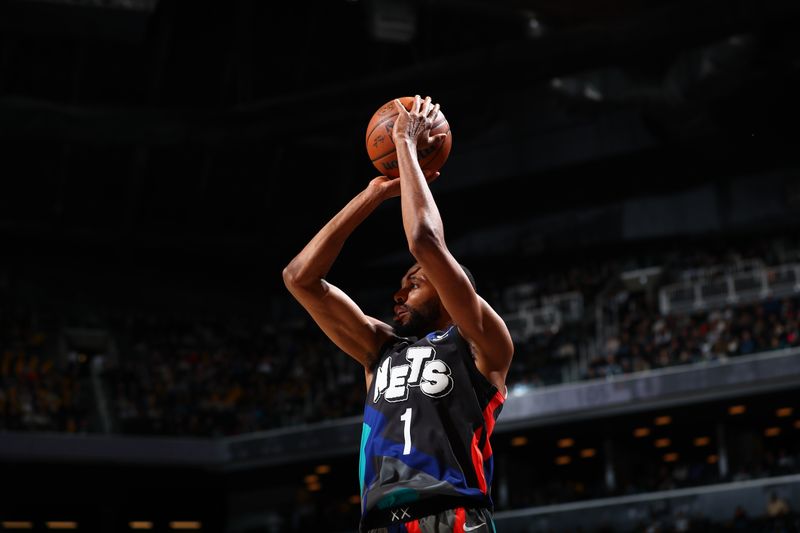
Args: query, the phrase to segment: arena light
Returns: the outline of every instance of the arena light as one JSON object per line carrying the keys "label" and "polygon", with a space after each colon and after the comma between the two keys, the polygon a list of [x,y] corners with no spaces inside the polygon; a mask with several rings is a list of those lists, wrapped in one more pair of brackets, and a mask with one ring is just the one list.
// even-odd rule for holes
{"label": "arena light", "polygon": [[651,432],[650,428],[644,427],[640,427],[642,428],[636,428],[633,433],[636,438],[642,438],[648,436]]}
{"label": "arena light", "polygon": [[581,450],[580,454],[582,458],[590,458],[596,456],[596,449],[590,448],[585,449]]}
{"label": "arena light", "polygon": [[3,521],[1,526],[5,529],[15,529],[19,530],[24,529],[33,529],[33,523],[29,521]]}
{"label": "arena light", "polygon": [[360,504],[361,500],[360,496],[358,495],[352,495],[348,500],[350,504],[356,505]]}
{"label": "arena light", "polygon": [[794,423],[794,427],[797,429],[800,429],[800,420],[796,420]]}
{"label": "arena light", "polygon": [[311,492],[317,492],[321,490],[323,486],[319,483],[311,483],[307,485],[307,490]]}
{"label": "arena light", "polygon": [[672,422],[672,418],[668,415],[663,415],[665,416],[660,416],[655,418],[655,422],[654,420],[655,425],[660,426],[668,425]]}
{"label": "arena light", "polygon": [[417,21],[418,17],[416,9],[413,3],[407,0],[373,0],[367,3],[367,17],[369,24],[368,28],[371,35],[376,41],[392,43],[408,43],[412,41],[417,31]]}
{"label": "arena light", "polygon": [[710,439],[711,438],[703,436],[705,437],[698,437],[694,439],[694,446],[699,447],[701,447],[706,446],[710,444]]}
{"label": "arena light", "polygon": [[566,465],[571,463],[571,457],[566,455],[562,456],[558,456],[555,461],[556,464],[560,466]]}
{"label": "arena light", "polygon": [[60,530],[67,529],[78,529],[78,523],[74,521],[49,521],[45,523],[45,524],[48,529],[56,529]]}
{"label": "arena light", "polygon": [[718,461],[718,456],[714,454],[707,456],[707,463],[712,464],[716,464]]}
{"label": "arena light", "polygon": [[76,7],[93,8],[100,8],[122,9],[131,11],[153,12],[159,0],[103,0],[101,3],[96,0],[28,0],[31,1],[52,4],[62,4]]}
{"label": "arena light", "polygon": [[331,469],[331,465],[322,464],[324,465],[318,465],[315,469],[316,474],[322,475],[325,474],[330,473]]}
{"label": "arena light", "polygon": [[527,17],[527,36],[530,38],[541,38],[544,32],[544,28],[538,16],[533,12],[527,11],[523,14]]}
{"label": "arena light", "polygon": [[557,444],[559,448],[567,448],[572,447],[575,443],[575,441],[571,438],[563,438],[559,440],[558,440]]}
{"label": "arena light", "polygon": [[658,448],[665,448],[670,446],[671,444],[671,440],[667,438],[660,438],[662,439],[657,439],[655,442],[655,446]]}
{"label": "arena light", "polygon": [[783,407],[776,410],[776,416],[782,418],[791,416],[793,412],[793,408],[789,407]]}
{"label": "arena light", "polygon": [[133,521],[129,522],[130,529],[143,530],[149,530],[153,528],[153,522],[147,521]]}
{"label": "arena light", "polygon": [[311,474],[304,477],[304,482],[307,484],[311,484],[318,483],[319,481],[319,476],[315,474]]}
{"label": "arena light", "polygon": [[669,453],[668,453],[663,456],[663,460],[666,462],[675,462],[678,460],[679,456],[677,453],[673,452]]}
{"label": "arena light", "polygon": [[202,528],[202,523],[199,521],[173,521],[169,522],[170,529],[183,530],[198,530]]}
{"label": "arena light", "polygon": [[517,436],[513,438],[512,438],[510,442],[511,446],[514,447],[518,447],[527,445],[528,441],[527,437],[523,436]]}
{"label": "arena light", "polygon": [[765,429],[765,436],[770,437],[774,437],[780,435],[781,431],[782,430],[778,427],[772,427]]}
{"label": "arena light", "polygon": [[746,412],[746,407],[743,405],[735,405],[729,407],[728,411],[730,415],[740,415]]}

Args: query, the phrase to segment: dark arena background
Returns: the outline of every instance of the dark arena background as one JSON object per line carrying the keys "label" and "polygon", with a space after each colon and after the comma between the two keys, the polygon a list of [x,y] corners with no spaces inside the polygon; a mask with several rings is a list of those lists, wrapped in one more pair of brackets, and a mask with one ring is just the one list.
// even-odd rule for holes
{"label": "dark arena background", "polygon": [[[326,221],[377,174],[366,154],[365,128],[374,110],[393,97],[421,94],[440,102],[452,128],[453,150],[432,190],[442,213],[449,249],[476,274],[479,293],[503,315],[516,341],[507,401],[493,436],[496,470],[493,488],[497,532],[797,532],[800,495],[800,3],[795,0],[334,0],[323,1],[3,0],[0,14],[0,530],[112,532],[190,530],[231,533],[354,532],[359,518],[358,452],[364,396],[362,368],[328,341],[284,288],[280,271]],[[390,321],[393,294],[411,261],[397,202],[386,202],[354,233],[328,277],[374,316]]]}

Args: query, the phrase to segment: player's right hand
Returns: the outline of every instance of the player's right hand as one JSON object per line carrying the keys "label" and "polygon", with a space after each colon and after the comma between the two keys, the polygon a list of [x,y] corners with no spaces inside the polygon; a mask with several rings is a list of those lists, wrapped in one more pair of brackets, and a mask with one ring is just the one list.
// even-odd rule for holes
{"label": "player's right hand", "polygon": [[398,98],[393,101],[398,114],[393,127],[393,138],[396,145],[405,140],[410,140],[419,148],[424,148],[441,141],[446,137],[446,133],[429,136],[434,120],[439,112],[440,106],[432,102],[430,97],[426,97],[423,101],[419,95],[415,95],[411,110],[407,110]]}

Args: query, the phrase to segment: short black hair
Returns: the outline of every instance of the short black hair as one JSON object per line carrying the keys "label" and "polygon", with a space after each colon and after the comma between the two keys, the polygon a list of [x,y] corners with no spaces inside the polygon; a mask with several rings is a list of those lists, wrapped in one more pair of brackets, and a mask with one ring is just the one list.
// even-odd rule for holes
{"label": "short black hair", "polygon": [[469,269],[465,266],[464,265],[459,263],[459,265],[462,269],[469,281],[473,288],[473,290],[477,291],[475,279],[473,275]]}

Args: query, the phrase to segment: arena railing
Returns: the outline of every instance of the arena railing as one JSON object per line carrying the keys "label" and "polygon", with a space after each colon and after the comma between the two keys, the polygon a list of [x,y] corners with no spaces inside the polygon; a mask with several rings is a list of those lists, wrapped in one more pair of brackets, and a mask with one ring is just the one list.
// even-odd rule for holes
{"label": "arena railing", "polygon": [[577,530],[594,531],[601,525],[611,531],[639,531],[643,523],[646,527],[656,522],[662,524],[660,530],[671,531],[672,525],[681,515],[691,521],[706,521],[714,523],[725,523],[733,518],[735,509],[740,505],[751,519],[763,516],[771,493],[791,502],[800,501],[800,475],[791,475],[734,482],[624,496],[597,499],[501,512],[495,514],[496,529],[505,533],[527,533],[531,531],[572,531]]}
{"label": "arena railing", "polygon": [[665,315],[680,313],[688,313],[724,307],[730,305],[737,305],[757,302],[772,297],[779,298],[800,294],[800,262],[770,267],[761,267],[733,273],[727,273],[714,278],[705,278],[695,281],[680,282],[662,287],[659,291],[659,304],[660,312]]}
{"label": "arena railing", "polygon": [[525,342],[532,336],[547,332],[557,331],[564,322],[578,322],[583,318],[584,304],[583,296],[579,291],[570,292],[544,296],[538,301],[530,301],[531,305],[520,305],[515,311],[502,315],[507,323],[513,338],[519,342]]}

